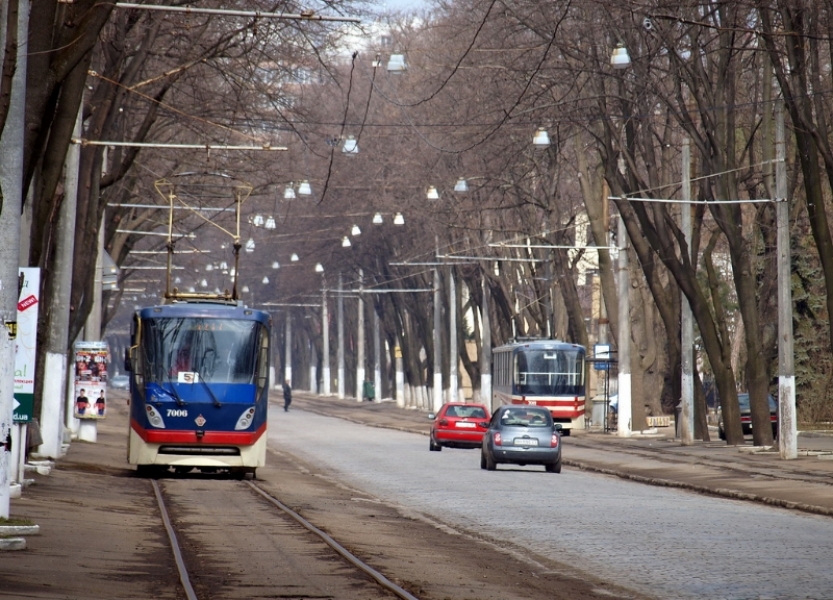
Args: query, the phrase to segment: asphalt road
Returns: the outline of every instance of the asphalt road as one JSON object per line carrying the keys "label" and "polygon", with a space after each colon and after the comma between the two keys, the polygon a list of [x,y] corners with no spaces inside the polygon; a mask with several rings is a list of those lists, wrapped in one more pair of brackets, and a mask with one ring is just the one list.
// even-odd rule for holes
{"label": "asphalt road", "polygon": [[287,413],[276,409],[270,416],[270,444],[282,451],[327,468],[336,479],[451,529],[511,547],[527,549],[531,555],[564,562],[600,578],[659,598],[758,599],[765,598],[814,599],[833,598],[833,519],[744,502],[703,496],[682,490],[659,488],[566,467],[562,475],[547,474],[541,467],[499,467],[496,473],[481,471],[477,451],[445,449],[442,453],[428,453],[425,435],[368,427],[295,409]]}

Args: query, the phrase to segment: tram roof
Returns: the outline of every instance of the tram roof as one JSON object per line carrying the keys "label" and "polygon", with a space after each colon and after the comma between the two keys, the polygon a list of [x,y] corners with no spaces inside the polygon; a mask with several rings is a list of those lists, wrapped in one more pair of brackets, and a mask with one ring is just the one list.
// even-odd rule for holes
{"label": "tram roof", "polygon": [[574,349],[585,351],[584,347],[580,345],[552,339],[528,338],[520,338],[511,340],[507,343],[499,347],[493,348],[492,352],[505,351],[511,351],[515,349],[550,350],[563,350]]}
{"label": "tram roof", "polygon": [[143,308],[137,311],[142,319],[157,318],[204,318],[254,320],[268,324],[271,318],[268,312],[246,306],[242,302],[236,303],[201,301],[185,301],[165,304]]}

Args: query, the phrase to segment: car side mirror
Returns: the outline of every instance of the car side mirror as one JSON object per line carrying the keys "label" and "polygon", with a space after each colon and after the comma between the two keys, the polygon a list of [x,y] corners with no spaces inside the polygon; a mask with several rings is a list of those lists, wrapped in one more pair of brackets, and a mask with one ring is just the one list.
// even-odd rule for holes
{"label": "car side mirror", "polygon": [[428,415],[427,415],[429,420],[434,420],[436,417],[437,416],[433,413],[428,413]]}
{"label": "car side mirror", "polygon": [[553,430],[559,432],[559,434],[562,430],[562,425],[559,423],[554,423],[553,426]]}
{"label": "car side mirror", "polygon": [[488,429],[489,427],[489,422],[487,422],[483,421],[485,422],[480,422],[479,425],[480,427]]}

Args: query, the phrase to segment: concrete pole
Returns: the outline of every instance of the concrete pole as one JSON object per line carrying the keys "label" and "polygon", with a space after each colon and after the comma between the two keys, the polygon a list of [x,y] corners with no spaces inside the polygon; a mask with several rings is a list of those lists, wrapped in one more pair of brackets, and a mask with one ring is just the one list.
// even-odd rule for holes
{"label": "concrete pole", "polygon": [[[316,365],[314,360],[310,360],[309,369],[310,392],[314,394],[318,393],[319,391],[317,383],[317,370]],[[308,340],[309,347],[309,351],[308,355],[312,357],[314,353],[313,345],[311,340]]]}
{"label": "concrete pole", "polygon": [[380,319],[378,313],[374,306],[373,315],[374,319],[373,323],[374,341],[374,387],[377,400],[381,401],[382,395],[381,384],[382,386],[381,365],[381,352],[380,329]]}
{"label": "concrete pole", "polygon": [[458,401],[458,371],[459,357],[457,331],[457,310],[456,287],[455,275],[452,266],[449,272],[449,319],[450,337],[449,360],[449,367],[450,379],[449,383],[450,391],[450,399],[453,403]]}
{"label": "concrete pole", "polygon": [[357,349],[356,388],[356,397],[357,401],[362,401],[364,395],[363,388],[366,376],[365,371],[365,318],[364,301],[361,292],[363,281],[363,270],[359,269],[359,287],[360,293],[358,298]]}
{"label": "concrete pole", "polygon": [[624,222],[620,215],[618,226],[618,236],[620,243],[618,260],[619,274],[619,303],[618,370],[618,409],[617,432],[620,437],[629,437],[631,433],[632,410],[631,397],[630,342],[629,297],[628,252],[627,233]]}
{"label": "concrete pole", "polygon": [[322,332],[323,336],[322,349],[322,394],[328,397],[331,393],[330,355],[329,342],[329,322],[327,296],[326,282],[323,282],[322,295]]}
{"label": "concrete pole", "polygon": [[776,106],[776,189],[778,296],[778,309],[779,395],[778,399],[779,413],[779,432],[778,436],[780,457],[785,460],[797,458],[797,428],[795,401],[794,352],[793,345],[791,283],[791,256],[790,247],[788,187],[785,156],[784,106],[782,100]]}
{"label": "concrete pole", "polygon": [[[686,446],[692,444],[694,440],[694,387],[693,364],[693,316],[688,299],[684,294],[680,294],[681,310],[681,422],[679,428],[679,433],[682,445]],[[691,198],[690,161],[690,140],[686,137],[683,142],[682,153],[682,199],[687,201],[681,204],[681,227],[685,238],[688,254],[691,259],[692,228],[690,202]]]}
{"label": "concrete pole", "polygon": [[483,403],[493,411],[492,384],[491,364],[492,360],[492,354],[491,337],[489,288],[486,273],[484,273],[481,280],[482,294],[481,331],[481,358],[480,362],[481,376],[481,402]]}
{"label": "concrete pole", "polygon": [[[19,6],[17,28],[17,61],[12,81],[9,110],[0,140],[0,185],[3,195],[3,202],[0,208],[0,319],[2,323],[0,327],[0,517],[8,518],[10,513],[11,484],[10,477],[10,453],[7,444],[10,440],[13,416],[14,374],[15,355],[14,344],[17,322],[18,281],[20,254],[20,217],[23,200],[23,171],[22,150],[24,143],[24,120],[28,43],[29,2],[20,1]],[[4,6],[0,11],[0,60],[4,57],[6,38],[8,7]]]}
{"label": "concrete pole", "polygon": [[97,255],[94,274],[93,301],[93,305],[85,323],[84,336],[84,341],[99,341],[101,337],[102,292],[103,264],[104,240],[103,219],[99,229],[97,244]]}
{"label": "concrete pole", "polygon": [[442,328],[441,307],[440,273],[438,268],[434,267],[433,271],[434,283],[434,312],[433,316],[434,320],[433,343],[434,349],[433,372],[433,409],[435,413],[441,409],[443,402],[442,377],[442,353],[441,332]]}
{"label": "concrete pole", "polygon": [[394,350],[395,352],[395,382],[396,386],[395,395],[395,401],[398,408],[405,408],[404,385],[404,375],[402,355],[401,346],[396,346]]}
{"label": "concrete pole", "polygon": [[343,281],[342,274],[339,272],[338,285],[337,312],[337,380],[338,399],[345,399],[345,357],[344,350],[345,346],[344,341],[344,312]]}
{"label": "concrete pole", "polygon": [[284,381],[289,380],[291,385],[294,383],[292,377],[292,335],[291,312],[287,309],[285,321],[285,344],[284,377]]}
{"label": "concrete pole", "polygon": [[[53,291],[50,308],[47,312],[47,338],[44,372],[51,374],[43,380],[40,421],[43,443],[38,449],[39,455],[50,458],[59,458],[62,450],[65,414],[68,428],[72,426],[74,418],[71,410],[65,410],[68,393],[68,341],[72,271],[72,259],[74,251],[76,212],[80,156],[80,144],[71,144],[68,150],[65,169],[65,195],[59,214],[60,226],[56,235],[56,246],[55,269],[52,279]],[[79,109],[73,134],[74,139],[82,136],[83,102]]]}

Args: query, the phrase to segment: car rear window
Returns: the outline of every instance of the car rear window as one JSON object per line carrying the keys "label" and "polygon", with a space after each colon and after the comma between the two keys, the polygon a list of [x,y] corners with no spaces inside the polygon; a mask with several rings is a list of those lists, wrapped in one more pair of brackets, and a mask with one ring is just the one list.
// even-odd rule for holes
{"label": "car rear window", "polygon": [[464,418],[488,418],[488,416],[482,407],[472,406],[449,406],[446,412],[446,416]]}
{"label": "car rear window", "polygon": [[547,412],[539,410],[532,410],[518,409],[516,410],[508,410],[501,416],[501,423],[506,426],[546,427],[551,427],[550,415]]}

